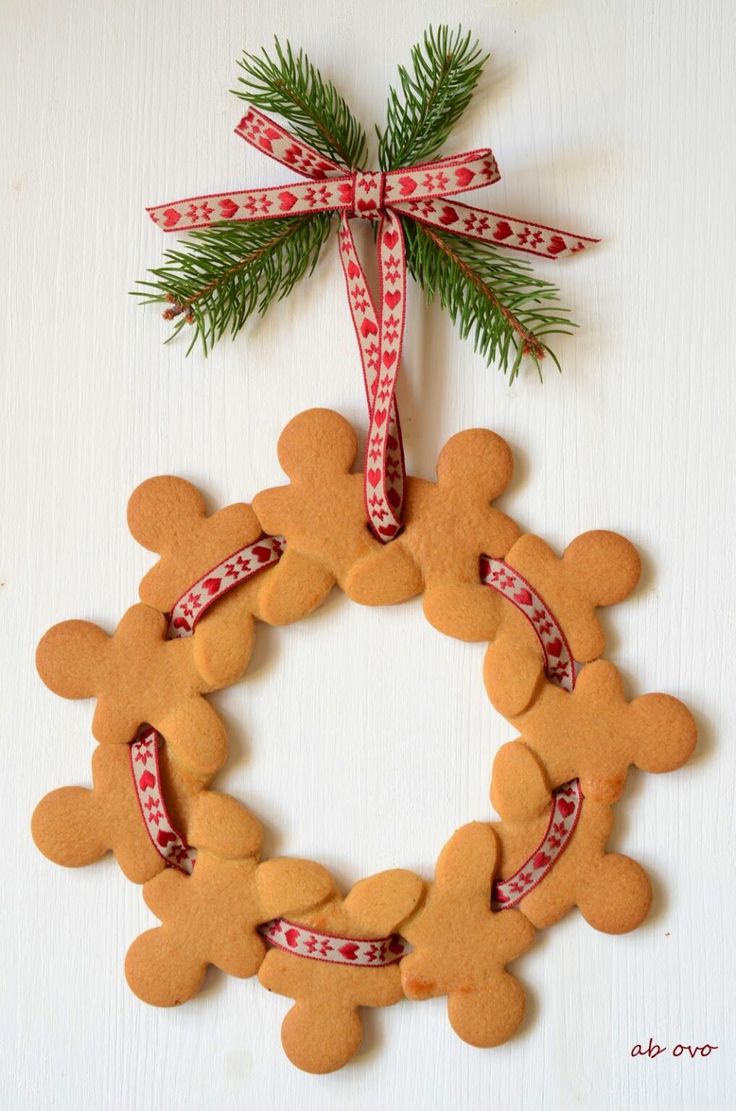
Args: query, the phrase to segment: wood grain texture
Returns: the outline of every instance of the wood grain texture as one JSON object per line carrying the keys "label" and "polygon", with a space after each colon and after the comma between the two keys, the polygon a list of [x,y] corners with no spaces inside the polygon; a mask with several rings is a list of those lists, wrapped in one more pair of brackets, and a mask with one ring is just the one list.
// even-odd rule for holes
{"label": "wood grain texture", "polygon": [[[438,1108],[725,1108],[735,1106],[733,917],[734,661],[734,309],[734,7],[725,0],[479,0],[396,3],[145,0],[6,0],[0,5],[1,271],[2,546],[0,552],[4,883],[0,906],[4,998],[0,1019],[0,1106],[7,1108]],[[301,408],[326,404],[363,425],[359,366],[333,243],[314,276],[235,344],[223,343],[207,361],[170,344],[155,309],[140,310],[125,293],[160,256],[164,240],[144,217],[143,204],[239,184],[277,183],[284,172],[232,136],[239,106],[228,93],[241,47],[255,49],[277,33],[305,46],[368,123],[381,118],[388,83],[426,22],[445,18],[472,26],[495,57],[482,91],[451,149],[491,143],[504,177],[487,198],[492,207],[604,236],[601,247],[545,273],[556,275],[583,328],[558,347],[565,371],[540,385],[530,373],[509,389],[413,290],[400,399],[411,468],[429,477],[439,446],[458,428],[488,424],[516,450],[516,475],[501,507],[558,546],[588,527],[623,530],[642,550],[646,570],[635,598],[606,617],[611,657],[624,669],[631,694],[661,688],[686,699],[698,715],[702,741],[692,765],[671,777],[633,776],[619,814],[616,843],[650,869],[657,893],[650,922],[632,936],[604,938],[570,915],[516,965],[531,994],[530,1014],[520,1037],[494,1052],[475,1051],[452,1037],[441,1001],[402,1005],[370,1018],[366,1048],[355,1065],[332,1077],[307,1078],[285,1062],[277,1030],[288,1003],[249,983],[212,976],[202,997],[173,1012],[148,1009],[128,992],[121,972],[125,948],[152,917],[111,862],[71,873],[37,855],[28,833],[32,807],[52,786],[89,782],[90,705],[58,701],[36,680],[32,651],[46,626],[70,616],[114,626],[151,560],[125,532],[125,502],[131,489],[151,473],[178,472],[208,491],[214,504],[238,500],[280,480],[274,448],[280,428]],[[492,755],[512,732],[491,710],[481,682],[482,647],[449,642],[422,621],[418,602],[386,612],[363,611],[338,598],[295,629],[262,632],[247,680],[216,698],[231,731],[232,755],[222,784],[253,807],[269,827],[268,851],[313,855],[348,883],[382,867],[407,866],[429,875],[438,849],[458,824],[490,815],[487,793]],[[662,1045],[718,1043],[710,1059],[630,1059],[630,1048],[651,1036]],[[395,711],[395,732],[386,737],[368,696],[377,677]]]}

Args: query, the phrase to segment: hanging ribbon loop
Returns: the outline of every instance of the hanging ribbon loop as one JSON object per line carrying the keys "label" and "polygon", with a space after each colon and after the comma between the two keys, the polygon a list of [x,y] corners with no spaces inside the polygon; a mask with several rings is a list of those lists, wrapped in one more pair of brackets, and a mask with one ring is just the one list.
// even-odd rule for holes
{"label": "hanging ribbon loop", "polygon": [[[330,212],[340,215],[340,255],[362,366],[369,418],[364,474],[366,517],[375,536],[385,544],[400,531],[405,484],[405,467],[400,425],[395,395],[404,335],[407,266],[402,218],[408,218],[447,233],[553,259],[578,252],[597,240],[447,199],[497,182],[501,176],[491,149],[485,148],[391,171],[350,171],[329,159],[251,105],[234,131],[258,150],[306,178],[307,182],[194,197],[147,209],[152,220],[164,231],[182,231],[211,226],[221,221],[249,221]],[[376,306],[348,223],[353,216],[378,222],[379,301]]]}

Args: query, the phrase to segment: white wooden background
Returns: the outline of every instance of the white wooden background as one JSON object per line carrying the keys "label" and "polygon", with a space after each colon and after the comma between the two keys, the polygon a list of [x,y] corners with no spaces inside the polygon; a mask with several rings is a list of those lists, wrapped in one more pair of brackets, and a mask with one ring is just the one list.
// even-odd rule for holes
{"label": "white wooden background", "polygon": [[[2,809],[0,1105],[4,1108],[473,1108],[723,1108],[736,1106],[734,1079],[733,710],[734,420],[734,7],[725,0],[425,0],[421,7],[388,0],[281,0],[3,0],[0,45],[2,304],[1,628],[3,799]],[[241,106],[230,94],[240,50],[268,43],[275,32],[305,47],[369,124],[382,118],[386,87],[426,22],[445,18],[473,28],[494,55],[483,89],[450,149],[491,143],[505,175],[488,199],[493,207],[605,237],[601,248],[542,272],[556,277],[582,326],[576,339],[558,344],[565,374],[550,372],[543,387],[530,372],[512,388],[457,338],[448,320],[413,296],[400,399],[411,468],[430,477],[438,448],[457,429],[486,423],[510,440],[518,465],[503,508],[558,546],[591,526],[619,528],[641,546],[645,575],[634,599],[606,618],[610,651],[634,693],[663,688],[687,700],[698,716],[702,738],[692,765],[674,776],[632,775],[614,841],[650,869],[657,895],[649,923],[629,937],[605,938],[571,914],[516,965],[530,992],[529,1017],[519,1038],[494,1052],[473,1050],[451,1035],[441,1000],[372,1014],[361,1058],[337,1075],[315,1079],[295,1071],[280,1053],[279,1023],[289,1004],[249,983],[211,974],[200,998],[172,1012],[150,1009],[130,995],[121,972],[126,946],[153,918],[110,860],[79,872],[53,867],[32,848],[28,822],[35,802],[54,785],[89,781],[91,705],[56,700],[34,676],[33,647],[48,624],[76,615],[114,626],[150,560],[125,532],[126,496],[144,476],[172,471],[201,484],[218,506],[280,481],[274,446],[282,424],[306,406],[333,406],[362,425],[361,380],[333,242],[314,276],[257,326],[205,359],[161,343],[167,332],[156,311],[139,309],[126,292],[160,257],[164,239],[145,218],[143,204],[238,185],[277,183],[284,173],[231,134]],[[231,730],[232,754],[220,784],[252,806],[268,826],[268,852],[315,855],[344,882],[402,864],[429,875],[439,848],[458,824],[487,817],[491,756],[512,731],[490,710],[481,683],[482,647],[452,643],[423,623],[417,602],[393,611],[364,611],[335,596],[316,617],[291,630],[262,630],[247,680],[215,699]],[[631,1059],[630,1048],[652,1036],[661,1045],[717,1043],[709,1059]],[[388,736],[369,692],[383,681],[395,720]],[[387,646],[380,661],[370,659],[376,636]]]}

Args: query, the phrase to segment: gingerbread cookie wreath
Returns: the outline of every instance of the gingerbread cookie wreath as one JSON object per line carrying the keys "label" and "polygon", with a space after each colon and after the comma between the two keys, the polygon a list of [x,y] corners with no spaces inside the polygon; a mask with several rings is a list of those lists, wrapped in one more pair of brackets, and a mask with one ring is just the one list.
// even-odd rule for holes
{"label": "gingerbread cookie wreath", "polygon": [[[207,232],[155,274],[166,290],[168,319],[181,315],[206,342],[239,325],[271,291],[287,292],[326,238],[330,212],[340,217],[340,253],[365,376],[369,426],[363,470],[355,473],[358,437],[343,416],[324,408],[300,413],[282,431],[277,455],[289,482],[210,514],[201,493],[182,477],[153,477],[135,489],[128,506],[129,531],[160,558],[140,583],[140,597],[111,634],[86,621],[66,621],[46,632],[37,649],[37,667],[45,684],[64,698],[95,698],[92,788],[64,787],[45,796],[32,816],[32,834],[39,849],[59,865],[84,866],[111,852],[162,924],[136,938],[126,955],[125,974],[134,994],[152,1005],[173,1006],[196,996],[209,964],[293,1000],[281,1030],[288,1059],[307,1072],[326,1073],[344,1066],[361,1046],[361,1009],[443,996],[454,1033],[474,1047],[498,1046],[514,1035],[524,1017],[525,989],[509,969],[536,936],[576,906],[591,926],[612,935],[632,930],[646,918],[651,898],[649,879],[635,860],[605,851],[629,766],[658,773],[684,765],[696,744],[695,722],[685,705],[667,694],[647,694],[628,702],[616,666],[601,659],[605,645],[596,609],[625,600],[638,582],[639,556],[627,539],[607,531],[585,532],[559,555],[492,505],[511,478],[512,455],[504,440],[486,429],[470,429],[451,437],[438,456],[436,483],[406,474],[395,388],[400,359],[407,269],[445,302],[488,354],[515,372],[523,355],[541,360],[552,324],[541,307],[551,288],[499,256],[493,244],[555,257],[581,249],[589,240],[447,200],[451,195],[498,179],[490,150],[430,161],[471,95],[483,62],[471,40],[440,29],[413,52],[414,72],[400,71],[404,101],[392,91],[379,172],[361,170],[364,141],[346,106],[303,57],[289,50],[243,61],[251,107],[237,129],[249,142],[311,179],[311,183],[196,198],[150,210],[163,229],[207,226]],[[260,858],[262,826],[246,806],[212,788],[228,750],[225,728],[206,695],[237,681],[248,666],[259,621],[282,626],[307,617],[336,585],[360,605],[392,605],[421,594],[427,620],[444,635],[488,643],[483,675],[490,702],[519,732],[495,757],[489,793],[500,820],[469,823],[452,834],[439,856],[432,881],[399,868],[362,879],[345,893],[318,862]],[[353,215],[374,220],[381,284],[375,305],[349,227]],[[233,262],[218,286],[205,266],[231,250],[242,229],[264,249]],[[419,109],[433,74],[444,97],[428,123]],[[427,263],[432,251],[466,262],[453,277]],[[293,117],[293,135],[264,115],[257,104]],[[300,83],[311,111],[299,115],[288,95]],[[479,300],[459,300],[470,271]],[[519,299],[524,281],[535,292],[534,308]],[[262,242],[275,230],[282,243],[269,254]],[[200,297],[187,288],[185,278],[201,284]]]}

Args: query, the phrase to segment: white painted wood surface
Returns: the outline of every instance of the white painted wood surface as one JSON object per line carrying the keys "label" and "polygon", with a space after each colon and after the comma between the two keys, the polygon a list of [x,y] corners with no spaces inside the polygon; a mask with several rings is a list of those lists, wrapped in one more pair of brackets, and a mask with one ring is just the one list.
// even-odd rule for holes
{"label": "white painted wood surface", "polygon": [[[2,304],[2,544],[0,568],[3,790],[2,978],[0,1105],[4,1108],[488,1108],[725,1108],[734,1106],[734,605],[734,170],[734,7],[725,0],[531,0],[390,2],[183,0],[3,0],[0,45]],[[256,327],[205,359],[162,344],[166,331],[155,310],[138,308],[126,292],[160,256],[164,240],[144,217],[143,204],[237,184],[278,183],[284,173],[231,134],[240,106],[229,94],[241,47],[256,49],[276,32],[304,45],[368,123],[382,118],[386,86],[426,22],[444,18],[473,27],[494,56],[481,94],[451,148],[491,143],[505,176],[487,199],[493,207],[604,236],[601,248],[543,272],[555,275],[582,326],[578,337],[558,345],[565,372],[541,385],[529,373],[511,389],[458,339],[448,320],[413,296],[400,398],[411,468],[428,477],[444,438],[460,428],[486,423],[510,440],[518,467],[503,508],[558,546],[589,527],[619,528],[641,546],[646,568],[636,598],[606,617],[611,652],[635,693],[662,688],[685,698],[698,715],[702,735],[696,759],[680,774],[631,778],[614,841],[650,869],[657,892],[652,919],[631,937],[598,936],[575,914],[550,931],[516,968],[529,989],[530,1013],[521,1036],[497,1051],[475,1051],[452,1036],[441,1001],[396,1007],[368,1018],[365,1050],[352,1066],[329,1078],[296,1072],[281,1054],[278,1031],[288,1001],[215,973],[195,1002],[174,1011],[151,1010],[130,996],[121,973],[126,946],[153,918],[111,861],[78,872],[55,868],[34,851],[28,831],[31,808],[54,785],[89,781],[91,706],[56,700],[34,676],[33,646],[49,623],[75,615],[113,626],[150,561],[125,532],[125,499],[143,477],[169,471],[197,481],[219,505],[280,481],[274,447],[281,425],[306,406],[332,406],[363,423],[359,369],[333,242],[314,277]],[[452,643],[423,623],[418,603],[384,612],[364,611],[336,596],[316,617],[291,630],[262,630],[248,679],[216,699],[231,729],[232,753],[222,785],[254,807],[269,827],[268,851],[316,856],[345,881],[402,864],[429,875],[438,849],[458,824],[487,817],[490,759],[511,730],[491,711],[481,684],[482,647]],[[662,1045],[717,1043],[709,1059],[631,1059],[630,1049],[651,1036]],[[396,722],[387,737],[369,693],[379,677]]]}

